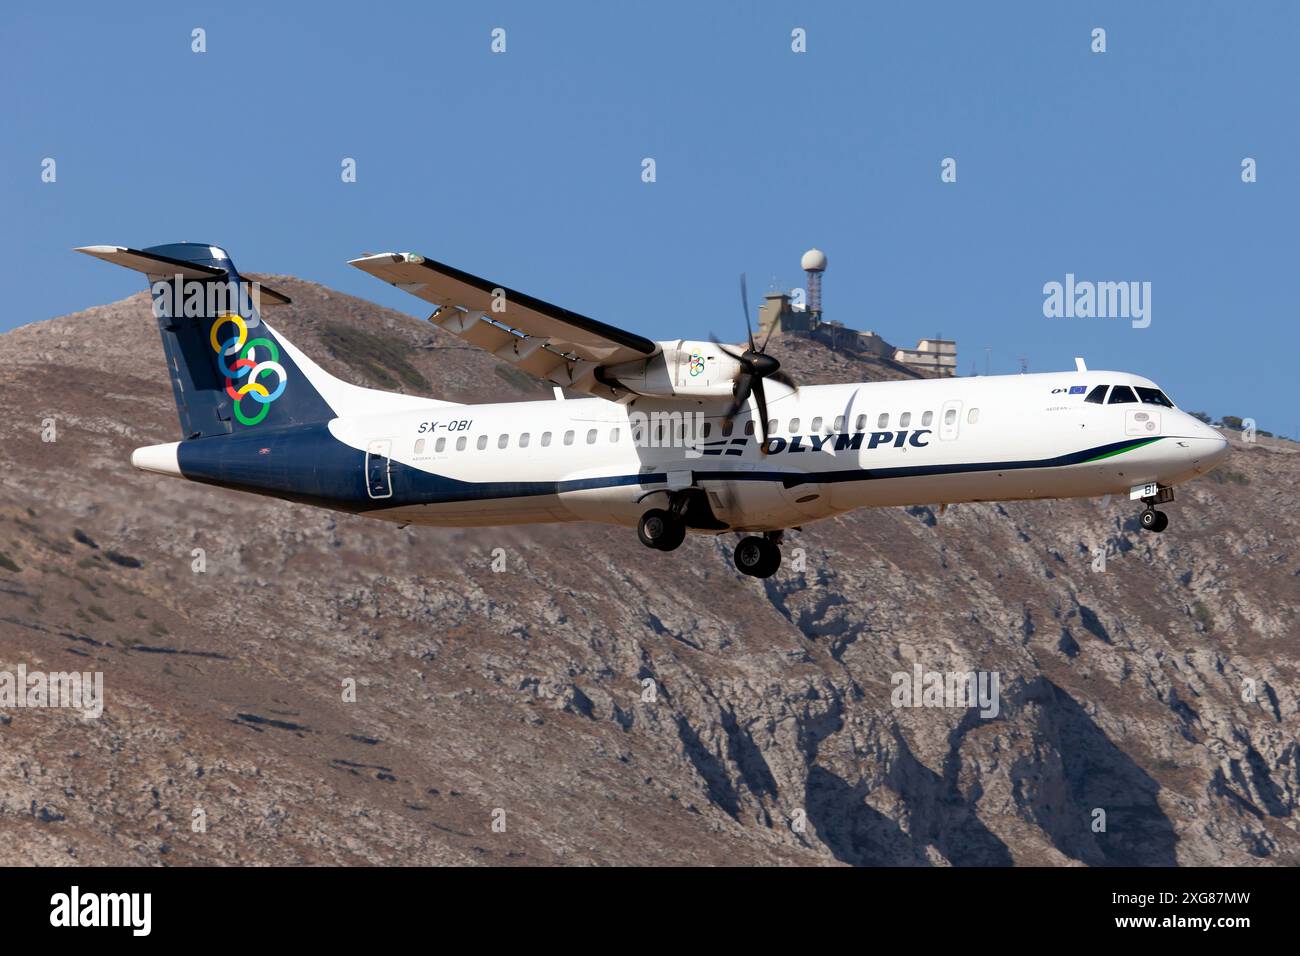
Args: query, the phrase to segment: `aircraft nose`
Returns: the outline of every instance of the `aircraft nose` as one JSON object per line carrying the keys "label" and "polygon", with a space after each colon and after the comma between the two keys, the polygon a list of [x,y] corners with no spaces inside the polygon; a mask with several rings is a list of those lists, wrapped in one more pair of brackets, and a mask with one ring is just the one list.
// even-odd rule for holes
{"label": "aircraft nose", "polygon": [[1230,453],[1230,442],[1225,438],[1221,436],[1216,439],[1210,440],[1218,445],[1210,452],[1210,459],[1215,466],[1226,459]]}
{"label": "aircraft nose", "polygon": [[1198,473],[1205,474],[1223,462],[1230,455],[1230,442],[1217,433],[1215,438],[1203,438],[1195,440],[1195,450],[1196,456],[1194,467]]}

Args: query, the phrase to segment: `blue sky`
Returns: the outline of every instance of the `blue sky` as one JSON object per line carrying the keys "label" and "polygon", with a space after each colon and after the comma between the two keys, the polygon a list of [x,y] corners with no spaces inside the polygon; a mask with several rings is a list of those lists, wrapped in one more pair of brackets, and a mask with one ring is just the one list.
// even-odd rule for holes
{"label": "blue sky", "polygon": [[[1000,371],[1071,369],[1073,357],[1151,376],[1183,407],[1256,418],[1263,429],[1300,434],[1293,384],[1299,339],[1294,288],[1300,257],[1300,5],[1292,3],[583,3],[6,4],[0,14],[0,76],[6,90],[0,151],[4,329],[119,298],[142,288],[140,277],[70,253],[75,245],[203,241],[225,246],[243,270],[291,273],[418,315],[424,305],[345,264],[363,251],[413,250],[653,338],[741,338],[736,275],[748,271],[752,293],[803,284],[798,256],[814,244],[830,256],[824,291],[826,317],[877,331],[899,346],[939,332],[958,341],[961,373]],[[1152,325],[1137,330],[1125,319],[1046,319],[1042,286],[1069,274],[1096,281],[1150,281]],[[1107,30],[1107,53],[1090,52],[1092,28]],[[357,183],[340,181],[342,158],[357,159]],[[939,181],[944,157],[957,159],[957,183]],[[507,52],[489,52],[492,28],[506,29]],[[192,28],[206,29],[207,53],[190,52]],[[793,28],[806,28],[808,53],[790,51]],[[57,183],[41,183],[43,158],[57,159]],[[1241,182],[1242,158],[1257,160],[1258,182]],[[657,182],[641,182],[642,158],[656,160]]]}

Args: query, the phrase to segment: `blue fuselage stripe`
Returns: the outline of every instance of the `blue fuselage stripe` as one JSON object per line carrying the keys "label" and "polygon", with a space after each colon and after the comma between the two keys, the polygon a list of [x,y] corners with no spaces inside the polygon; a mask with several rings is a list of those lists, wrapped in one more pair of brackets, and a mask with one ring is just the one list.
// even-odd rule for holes
{"label": "blue fuselage stripe", "polygon": [[[182,475],[193,480],[349,511],[367,511],[411,505],[532,497],[603,488],[664,484],[668,477],[663,471],[550,481],[514,481],[470,482],[439,475],[391,460],[392,497],[373,499],[367,494],[364,452],[336,440],[325,425],[307,425],[181,442],[177,453]],[[822,484],[1070,466],[1146,443],[1150,439],[1135,439],[1089,448],[1048,459],[843,469],[821,472],[771,469],[755,470],[691,470],[695,480],[746,481],[780,481],[787,487],[809,484]]]}

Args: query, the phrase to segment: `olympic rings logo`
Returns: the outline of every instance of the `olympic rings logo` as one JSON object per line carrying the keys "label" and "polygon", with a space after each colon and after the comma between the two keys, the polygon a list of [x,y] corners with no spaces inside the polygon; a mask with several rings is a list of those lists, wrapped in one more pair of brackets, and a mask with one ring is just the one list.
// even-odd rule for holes
{"label": "olympic rings logo", "polygon": [[[287,383],[287,373],[279,362],[280,354],[274,342],[264,336],[249,339],[246,321],[238,314],[223,314],[218,317],[211,328],[210,343],[216,355],[218,365],[225,376],[226,391],[233,401],[233,409],[236,419],[245,426],[257,425],[266,417],[271,403],[282,395]],[[246,395],[259,405],[255,415],[246,415],[241,406]],[[233,325],[235,332],[223,341],[219,337],[218,332],[226,323]],[[274,375],[274,389],[269,389],[265,379],[269,375]],[[258,348],[270,357],[259,359]],[[234,361],[228,363],[229,357],[234,357]]]}

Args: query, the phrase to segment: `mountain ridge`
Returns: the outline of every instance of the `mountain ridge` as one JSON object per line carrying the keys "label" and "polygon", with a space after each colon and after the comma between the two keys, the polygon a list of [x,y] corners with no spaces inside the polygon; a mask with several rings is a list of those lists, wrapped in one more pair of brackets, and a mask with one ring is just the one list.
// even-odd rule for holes
{"label": "mountain ridge", "polygon": [[[792,534],[785,569],[766,583],[740,577],[729,565],[730,538],[693,538],[671,555],[646,551],[631,533],[585,524],[505,529],[407,529],[131,470],[130,448],[180,437],[148,295],[144,294],[0,334],[5,469],[0,495],[0,669],[102,670],[107,704],[98,721],[45,709],[0,712],[0,823],[9,834],[3,863],[609,863],[938,865],[1285,864],[1300,862],[1296,615],[1295,443],[1233,436],[1233,457],[1211,476],[1181,487],[1164,536],[1141,533],[1129,501],[1053,501],[860,511]],[[265,277],[294,300],[267,319],[326,369],[350,381],[457,401],[548,400],[551,390],[428,323],[290,276]],[[894,707],[895,675],[923,671],[995,670],[1002,678],[1001,712],[987,721],[968,709]],[[799,381],[902,378],[903,372],[789,335],[774,337],[772,349]]]}

